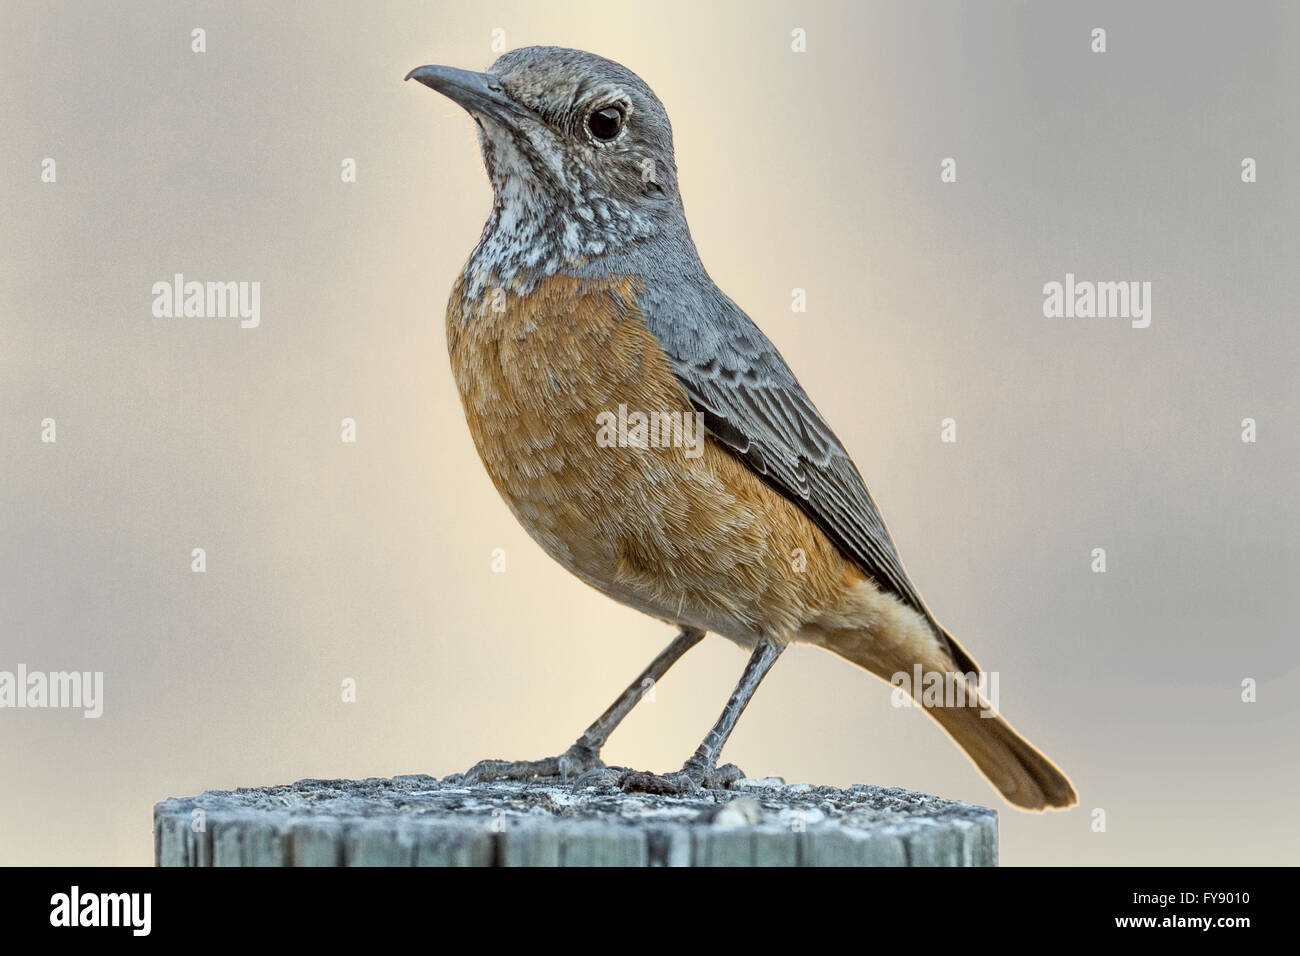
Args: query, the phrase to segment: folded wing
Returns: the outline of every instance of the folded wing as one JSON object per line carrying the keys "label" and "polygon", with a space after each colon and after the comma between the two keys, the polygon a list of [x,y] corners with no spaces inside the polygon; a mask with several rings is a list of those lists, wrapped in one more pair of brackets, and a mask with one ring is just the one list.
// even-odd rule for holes
{"label": "folded wing", "polygon": [[745,314],[720,291],[698,288],[695,295],[669,302],[646,302],[646,321],[670,359],[676,375],[713,436],[777,491],[795,503],[877,586],[892,593],[924,615],[951,650],[955,662],[964,672],[978,668],[935,621],[903,569],[895,546],[862,477],[844,447],[799,384],[778,351]]}

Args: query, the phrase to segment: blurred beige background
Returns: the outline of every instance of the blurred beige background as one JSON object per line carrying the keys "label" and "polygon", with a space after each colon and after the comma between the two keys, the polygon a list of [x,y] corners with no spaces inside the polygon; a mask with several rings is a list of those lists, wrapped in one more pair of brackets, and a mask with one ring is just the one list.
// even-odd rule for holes
{"label": "blurred beige background", "polygon": [[[814,783],[900,785],[998,808],[1004,863],[1281,863],[1295,860],[1297,782],[1297,426],[1300,12],[1293,5],[935,3],[2,3],[0,20],[0,668],[104,670],[105,714],[0,709],[0,863],[150,864],[151,804],[165,796],[310,778],[456,772],[482,757],[538,757],[563,749],[672,635],[572,579],[529,541],[499,501],[475,456],[447,367],[442,307],[491,203],[469,120],[452,104],[401,77],[424,62],[486,68],[497,28],[509,47],[558,43],[622,61],[654,86],[673,119],[687,215],[710,273],[775,340],[862,467],[918,585],[940,618],[1000,680],[1003,712],[1074,778],[1082,805],[1072,813],[1030,817],[1007,809],[939,729],[917,712],[893,710],[885,685],[811,647],[789,652],[761,689],[724,754],[751,773]],[[716,637],[689,654],[611,741],[608,759],[649,769],[675,769],[717,716],[745,658]],[[1153,282],[1153,324],[1044,319],[1041,287],[1064,276]],[[262,321],[153,318],[151,285],[179,272],[194,280],[260,281]],[[939,183],[940,160],[957,158],[958,183]],[[1107,29],[1108,53],[1089,53],[1091,28]],[[357,444],[340,442],[341,418],[357,419]],[[1108,573],[1090,572],[1092,548],[1107,548]],[[43,418],[57,419],[58,444],[40,443]],[[942,418],[957,420],[957,444],[939,442]],[[1239,181],[1245,156],[1258,160],[1259,182]],[[1238,437],[1245,416],[1259,421],[1256,445]],[[189,571],[193,547],[207,549],[207,573]],[[792,288],[807,289],[808,312],[791,313]],[[1258,681],[1258,703],[1240,702],[1242,679]],[[43,158],[57,160],[57,183],[39,181]],[[793,28],[807,30],[807,53],[790,52]],[[193,28],[206,29],[207,53],[191,53]],[[352,157],[359,181],[340,182],[340,162]],[[357,703],[339,700],[345,678],[358,682]],[[1106,833],[1092,832],[1092,809],[1105,809]]]}

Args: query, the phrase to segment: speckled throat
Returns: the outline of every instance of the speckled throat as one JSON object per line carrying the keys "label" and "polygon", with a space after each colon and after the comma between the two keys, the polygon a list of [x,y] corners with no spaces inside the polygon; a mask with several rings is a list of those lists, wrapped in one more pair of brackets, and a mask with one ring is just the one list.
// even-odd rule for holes
{"label": "speckled throat", "polygon": [[494,192],[493,206],[480,238],[465,267],[463,277],[463,300],[468,307],[496,287],[517,294],[529,294],[546,277],[587,270],[594,260],[622,250],[685,222],[677,203],[651,214],[611,196],[592,172],[542,139],[520,131],[510,136],[488,133],[480,124],[479,137],[485,164]]}

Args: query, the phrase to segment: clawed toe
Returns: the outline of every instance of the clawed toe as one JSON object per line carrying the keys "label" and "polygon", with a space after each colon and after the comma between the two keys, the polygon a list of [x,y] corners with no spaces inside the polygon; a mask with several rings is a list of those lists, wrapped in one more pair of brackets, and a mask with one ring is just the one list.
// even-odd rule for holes
{"label": "clawed toe", "polygon": [[625,792],[636,792],[666,795],[688,793],[699,789],[703,781],[696,780],[694,776],[682,771],[662,775],[641,771],[627,771],[619,777],[618,787]]}
{"label": "clawed toe", "polygon": [[706,778],[706,785],[713,789],[729,789],[732,784],[747,777],[744,771],[736,765],[732,763],[711,770]]}
{"label": "clawed toe", "polygon": [[470,785],[500,780],[530,781],[542,778],[554,778],[569,779],[587,771],[605,767],[597,752],[580,743],[572,745],[563,755],[531,761],[481,760],[465,773],[462,783]]}
{"label": "clawed toe", "polygon": [[574,781],[573,785],[575,789],[583,789],[589,787],[619,787],[621,778],[629,771],[625,769],[602,766],[587,771],[579,775]]}
{"label": "clawed toe", "polygon": [[640,771],[624,771],[617,778],[615,785],[625,792],[637,792],[668,795],[689,793],[701,789],[728,789],[732,783],[744,777],[744,773],[734,763],[718,768],[701,769],[689,763],[683,770],[663,775]]}
{"label": "clawed toe", "polygon": [[553,757],[535,761],[482,760],[469,769],[464,776],[463,784],[472,785],[499,780],[516,780],[525,781],[548,776],[559,776],[558,758]]}
{"label": "clawed toe", "polygon": [[566,781],[580,776],[589,771],[605,769],[605,764],[601,759],[598,751],[581,743],[575,743],[557,760],[559,775]]}

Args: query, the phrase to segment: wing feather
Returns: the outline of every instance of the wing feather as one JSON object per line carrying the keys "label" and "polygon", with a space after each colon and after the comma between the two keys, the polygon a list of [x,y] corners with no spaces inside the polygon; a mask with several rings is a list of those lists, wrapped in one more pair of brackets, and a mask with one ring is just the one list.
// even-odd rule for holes
{"label": "wing feather", "polygon": [[677,377],[696,409],[703,413],[707,431],[772,487],[800,507],[863,573],[924,615],[944,642],[956,647],[930,613],[904,570],[894,543],[857,467],[776,349],[744,313],[710,283],[696,296],[668,302],[645,302],[646,323],[660,341]]}

